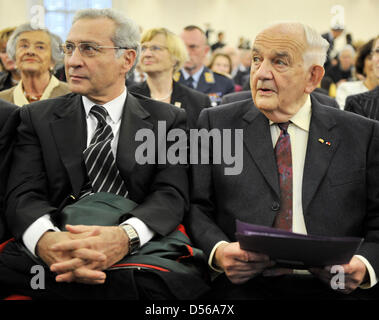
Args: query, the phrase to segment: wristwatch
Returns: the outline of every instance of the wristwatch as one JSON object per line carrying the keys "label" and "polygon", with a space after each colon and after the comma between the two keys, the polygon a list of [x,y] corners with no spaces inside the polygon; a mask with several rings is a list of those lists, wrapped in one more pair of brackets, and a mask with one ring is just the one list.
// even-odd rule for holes
{"label": "wristwatch", "polygon": [[140,240],[138,235],[134,228],[129,224],[124,224],[126,225],[121,225],[121,226],[129,237],[129,254],[131,254],[137,250],[139,248],[140,244]]}

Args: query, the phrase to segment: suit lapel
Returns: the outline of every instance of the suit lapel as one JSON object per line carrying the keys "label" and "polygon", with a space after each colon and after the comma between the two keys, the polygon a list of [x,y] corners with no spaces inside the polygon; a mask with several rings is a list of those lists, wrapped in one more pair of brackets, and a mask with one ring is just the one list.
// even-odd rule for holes
{"label": "suit lapel", "polygon": [[57,148],[63,163],[67,171],[72,187],[74,195],[77,196],[80,192],[86,178],[83,168],[83,157],[82,153],[86,145],[87,134],[85,117],[80,94],[74,96],[66,103],[61,105],[55,113],[58,118],[50,123],[53,136],[56,142]]}
{"label": "suit lapel", "polygon": [[317,190],[320,184],[324,178],[334,154],[338,147],[339,141],[333,130],[337,124],[334,119],[328,112],[327,108],[323,108],[315,99],[311,97],[312,101],[312,114],[305,161],[303,175],[302,198],[303,213],[307,214],[307,209]]}
{"label": "suit lapel", "polygon": [[136,97],[135,97],[129,92],[124,106],[120,129],[119,137],[116,160],[117,166],[124,181],[127,181],[127,173],[132,171],[136,163],[135,154],[136,149],[142,143],[134,139],[138,130],[143,129],[153,129],[153,124],[144,120],[150,117],[150,115],[141,105]]}
{"label": "suit lapel", "polygon": [[276,162],[274,153],[268,119],[254,106],[252,101],[247,104],[249,104],[249,111],[244,115],[243,119],[246,125],[244,132],[244,143],[245,147],[265,179],[279,199],[280,194],[279,183],[278,179]]}

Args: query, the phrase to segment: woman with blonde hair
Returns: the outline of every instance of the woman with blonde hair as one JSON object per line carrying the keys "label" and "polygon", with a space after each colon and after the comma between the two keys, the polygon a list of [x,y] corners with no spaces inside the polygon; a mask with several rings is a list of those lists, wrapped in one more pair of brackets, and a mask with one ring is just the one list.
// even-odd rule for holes
{"label": "woman with blonde hair", "polygon": [[179,36],[165,28],[155,28],[144,31],[141,40],[141,51],[140,66],[141,70],[147,74],[147,81],[131,86],[129,89],[132,93],[138,93],[159,101],[169,103],[186,110],[188,128],[195,128],[196,122],[201,110],[205,107],[210,107],[210,101],[207,95],[194,90],[174,81],[173,76],[182,66],[187,59],[187,53],[186,48]]}

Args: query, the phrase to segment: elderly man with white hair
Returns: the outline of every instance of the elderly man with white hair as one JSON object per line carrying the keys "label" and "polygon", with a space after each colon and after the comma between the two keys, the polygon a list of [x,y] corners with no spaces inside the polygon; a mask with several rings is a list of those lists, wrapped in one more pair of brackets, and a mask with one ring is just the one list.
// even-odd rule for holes
{"label": "elderly man with white hair", "polygon": [[[256,36],[252,49],[251,86],[253,101],[245,100],[202,111],[198,123],[200,128],[209,130],[233,128],[243,130],[243,149],[239,155],[243,161],[243,171],[238,175],[225,175],[226,162],[215,165],[193,165],[191,206],[187,224],[192,238],[208,257],[209,267],[220,273],[214,282],[210,297],[218,299],[307,299],[349,299],[379,296],[376,286],[379,266],[379,123],[328,106],[317,101],[310,94],[319,84],[324,74],[324,64],[328,43],[313,29],[299,23],[279,23],[266,28]],[[301,273],[296,270],[282,268],[265,253],[242,250],[236,238],[236,219],[253,224],[276,228],[303,234],[346,237],[362,237],[364,241],[359,249],[347,264],[342,265],[344,276],[344,287],[334,288],[332,280],[332,265],[313,268]]]}

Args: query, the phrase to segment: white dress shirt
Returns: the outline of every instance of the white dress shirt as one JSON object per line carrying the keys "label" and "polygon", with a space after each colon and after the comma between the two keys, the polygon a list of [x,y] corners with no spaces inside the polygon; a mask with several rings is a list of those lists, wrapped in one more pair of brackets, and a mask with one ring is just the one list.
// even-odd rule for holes
{"label": "white dress shirt", "polygon": [[[126,86],[125,89],[121,95],[113,100],[103,105],[103,107],[107,110],[108,114],[106,121],[111,126],[114,136],[111,144],[112,152],[116,158],[117,148],[119,138],[119,134],[123,109],[127,95]],[[47,230],[60,231],[52,222],[48,213],[38,219],[26,229],[23,235],[23,241],[28,250],[35,255],[35,249],[38,241]],[[154,236],[154,232],[146,226],[146,224],[136,217],[132,217],[121,224],[130,224],[136,231],[139,236],[141,246],[150,240]],[[95,116],[90,113],[91,108],[96,104],[83,95],[82,100],[86,115],[87,129],[87,146],[89,145],[97,126],[97,120]]]}

